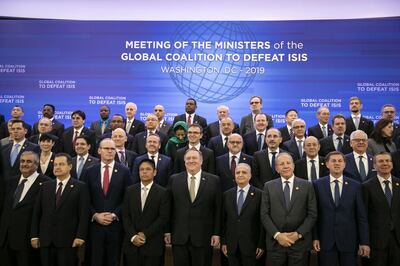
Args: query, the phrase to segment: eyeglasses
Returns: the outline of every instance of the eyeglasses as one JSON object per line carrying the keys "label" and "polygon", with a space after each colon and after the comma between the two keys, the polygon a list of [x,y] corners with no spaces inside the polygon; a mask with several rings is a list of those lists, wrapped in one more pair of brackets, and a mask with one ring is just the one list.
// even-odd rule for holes
{"label": "eyeglasses", "polygon": [[260,104],[260,102],[258,101],[252,101],[250,102],[251,106],[253,104]]}
{"label": "eyeglasses", "polygon": [[305,128],[305,126],[304,125],[300,125],[298,126],[294,126],[293,129]]}
{"label": "eyeglasses", "polygon": [[368,139],[353,139],[350,141],[359,142],[364,142],[364,143],[368,141]]}
{"label": "eyeglasses", "polygon": [[188,134],[191,134],[198,135],[202,133],[198,132],[188,131]]}
{"label": "eyeglasses", "polygon": [[229,143],[234,145],[238,145],[242,143],[242,141],[229,141]]}

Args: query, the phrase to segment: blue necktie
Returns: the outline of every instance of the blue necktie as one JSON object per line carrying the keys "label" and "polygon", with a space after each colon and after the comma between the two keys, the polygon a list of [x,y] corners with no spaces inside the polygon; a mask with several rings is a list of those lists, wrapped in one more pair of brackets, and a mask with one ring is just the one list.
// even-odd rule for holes
{"label": "blue necktie", "polygon": [[258,150],[262,150],[263,146],[263,135],[264,134],[260,133],[259,132],[257,142],[258,146]]}
{"label": "blue necktie", "polygon": [[338,207],[340,202],[340,197],[339,182],[338,180],[334,180],[335,184],[334,190],[335,202],[336,207]]}
{"label": "blue necktie", "polygon": [[300,157],[300,158],[303,157],[303,147],[302,142],[304,141],[301,140],[296,141],[298,142],[298,149]]}
{"label": "blue necktie", "polygon": [[363,159],[363,156],[359,156],[359,173],[361,177],[361,180],[364,181],[367,175],[365,170],[365,166],[362,159]]}
{"label": "blue necktie", "polygon": [[237,203],[237,205],[238,214],[239,216],[244,203],[244,190],[242,189],[239,190],[239,195]]}
{"label": "blue necktie", "polygon": [[285,181],[284,184],[285,182],[284,192],[283,190],[284,194],[284,198],[287,211],[288,209],[289,211],[290,201],[290,192],[289,181]]}
{"label": "blue necktie", "polygon": [[338,142],[337,151],[342,151],[343,145],[342,141],[342,137],[337,137]]}
{"label": "blue necktie", "polygon": [[15,162],[17,157],[18,157],[20,144],[15,144],[13,150],[11,152],[10,156],[10,160],[11,166],[13,166]]}
{"label": "blue necktie", "polygon": [[84,163],[84,158],[85,157],[81,156],[79,158],[79,163],[77,171],[77,178],[79,179],[83,169]]}
{"label": "blue necktie", "polygon": [[385,190],[385,196],[390,207],[391,205],[392,197],[392,193],[389,186],[390,182],[389,180],[384,180],[386,181],[383,181],[385,185],[384,192]]}

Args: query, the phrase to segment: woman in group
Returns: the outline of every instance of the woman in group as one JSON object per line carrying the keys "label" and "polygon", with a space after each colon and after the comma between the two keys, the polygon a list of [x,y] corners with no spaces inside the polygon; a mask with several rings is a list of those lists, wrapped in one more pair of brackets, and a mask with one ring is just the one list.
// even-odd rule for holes
{"label": "woman in group", "polygon": [[186,122],[182,121],[177,121],[173,126],[174,136],[169,139],[166,146],[165,151],[166,155],[172,158],[173,162],[174,161],[177,150],[184,147],[188,145],[188,140],[187,136],[188,126]]}
{"label": "woman in group", "polygon": [[392,139],[393,131],[393,125],[391,120],[383,118],[384,119],[381,119],[376,123],[375,128],[372,134],[371,133],[371,137],[368,141],[368,147],[367,152],[371,154],[372,155],[378,154],[380,152],[388,152],[390,153],[396,151],[396,146]]}
{"label": "woman in group", "polygon": [[55,180],[55,176],[53,172],[53,165],[54,161],[55,153],[51,152],[53,147],[57,141],[58,137],[47,133],[45,133],[40,136],[39,140],[40,152],[39,156],[40,160],[40,167],[38,168],[38,172],[43,174]]}

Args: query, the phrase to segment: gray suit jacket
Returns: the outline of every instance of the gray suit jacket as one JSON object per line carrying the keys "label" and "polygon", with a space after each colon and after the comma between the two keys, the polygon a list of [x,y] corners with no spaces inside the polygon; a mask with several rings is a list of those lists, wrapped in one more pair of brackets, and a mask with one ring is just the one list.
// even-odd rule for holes
{"label": "gray suit jacket", "polygon": [[272,251],[278,251],[286,248],[282,247],[273,237],[278,232],[299,232],[303,237],[294,244],[290,249],[298,251],[306,251],[311,249],[312,237],[312,230],[317,218],[317,204],[312,183],[302,179],[295,177],[292,192],[289,210],[287,210],[285,205],[281,178],[272,180],[266,183],[264,187],[261,206],[261,220],[266,231],[266,249]]}
{"label": "gray suit jacket", "polygon": [[[371,139],[368,139],[368,144],[367,153],[371,154],[372,155],[379,154],[377,153],[382,152],[387,151],[382,143],[378,143],[373,139],[369,138]],[[387,144],[387,146],[391,153],[396,151],[398,149],[393,141],[389,144]]]}

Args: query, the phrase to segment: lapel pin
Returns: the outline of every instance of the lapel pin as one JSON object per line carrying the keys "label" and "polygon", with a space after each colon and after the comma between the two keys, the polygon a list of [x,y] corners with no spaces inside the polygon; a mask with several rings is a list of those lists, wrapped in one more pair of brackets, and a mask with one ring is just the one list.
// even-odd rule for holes
{"label": "lapel pin", "polygon": [[75,185],[70,185],[71,188],[75,187],[73,186]]}
{"label": "lapel pin", "polygon": [[345,185],[348,185],[348,182],[346,180]]}
{"label": "lapel pin", "polygon": [[92,159],[88,158],[88,161],[91,162],[91,160]]}
{"label": "lapel pin", "polygon": [[321,165],[324,165],[323,161],[322,163],[321,161]]}
{"label": "lapel pin", "polygon": [[399,186],[399,183],[396,182],[396,186]]}
{"label": "lapel pin", "polygon": [[299,190],[299,187],[297,185],[295,189],[298,190]]}
{"label": "lapel pin", "polygon": [[243,158],[243,160],[246,160],[246,158]]}
{"label": "lapel pin", "polygon": [[249,194],[252,196],[254,196],[254,193],[252,192]]}
{"label": "lapel pin", "polygon": [[117,168],[116,170],[115,168],[114,172],[118,172]]}
{"label": "lapel pin", "polygon": [[50,162],[53,162],[53,160],[50,160]]}
{"label": "lapel pin", "polygon": [[42,182],[39,182],[39,186],[43,185],[42,184]]}
{"label": "lapel pin", "polygon": [[201,178],[204,182],[205,178],[204,177]]}

